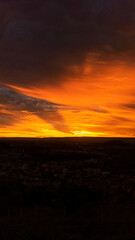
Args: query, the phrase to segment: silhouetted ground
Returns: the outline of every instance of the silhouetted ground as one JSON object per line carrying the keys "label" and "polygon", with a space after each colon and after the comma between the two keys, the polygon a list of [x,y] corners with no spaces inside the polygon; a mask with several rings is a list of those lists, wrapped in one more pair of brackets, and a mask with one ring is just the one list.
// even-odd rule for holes
{"label": "silhouetted ground", "polygon": [[3,240],[66,240],[98,240],[102,239],[107,240],[135,240],[135,139],[103,138],[71,138],[29,139],[1,139],[0,140],[0,239]]}

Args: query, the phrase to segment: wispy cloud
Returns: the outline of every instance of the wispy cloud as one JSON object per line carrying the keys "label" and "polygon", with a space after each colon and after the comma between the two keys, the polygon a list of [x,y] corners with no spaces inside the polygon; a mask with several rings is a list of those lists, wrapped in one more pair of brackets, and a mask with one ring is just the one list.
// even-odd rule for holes
{"label": "wispy cloud", "polygon": [[[48,123],[52,125],[56,130],[64,132],[69,132],[68,126],[66,124],[64,119],[60,113],[59,114],[59,109],[61,109],[61,105],[51,102],[36,98],[25,95],[20,92],[14,90],[14,89],[7,87],[1,86],[0,89],[0,103],[3,107],[3,109],[5,109],[11,112],[17,111],[19,112],[23,111],[27,111],[28,113],[36,115],[38,117]],[[15,121],[15,117],[14,115],[1,113],[0,118],[0,122],[4,125],[9,125],[9,124],[14,122]]]}
{"label": "wispy cloud", "polygon": [[122,106],[129,109],[135,109],[135,103],[125,103],[127,104],[123,104]]}

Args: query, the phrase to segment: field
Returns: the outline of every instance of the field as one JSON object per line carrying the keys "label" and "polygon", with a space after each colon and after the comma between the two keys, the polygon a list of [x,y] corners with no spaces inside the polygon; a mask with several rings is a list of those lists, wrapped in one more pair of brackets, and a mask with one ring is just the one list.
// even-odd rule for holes
{"label": "field", "polygon": [[10,139],[0,138],[0,240],[7,240],[71,240],[98,240],[102,239],[107,240],[135,240],[135,143],[135,139],[127,138],[64,138],[30,139],[14,138]]}

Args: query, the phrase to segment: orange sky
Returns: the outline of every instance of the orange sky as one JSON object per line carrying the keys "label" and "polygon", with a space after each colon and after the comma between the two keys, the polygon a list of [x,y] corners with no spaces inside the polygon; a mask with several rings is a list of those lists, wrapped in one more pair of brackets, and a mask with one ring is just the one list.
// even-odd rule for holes
{"label": "orange sky", "polygon": [[117,0],[99,0],[95,1],[87,0],[79,0],[75,1],[71,0],[13,0],[0,1],[0,137],[44,137],[85,136],[135,137],[135,13],[135,1]]}
{"label": "orange sky", "polygon": [[[37,88],[32,87],[26,88],[10,85],[14,89],[18,91],[22,94],[36,98],[50,101],[54,103],[60,104],[58,111],[62,118],[58,120],[54,112],[53,121],[49,123],[35,115],[35,114],[28,111],[23,111],[15,109],[11,111],[2,109],[1,112],[7,112],[16,116],[16,119],[11,126],[1,126],[1,131],[0,136],[11,137],[48,137],[79,136],[90,136],[133,137],[135,136],[135,111],[134,113],[135,105],[134,106],[135,100],[134,94],[135,88],[135,72],[134,67],[129,66],[122,62],[110,63],[108,64],[102,63],[99,69],[98,65],[95,73],[91,62],[87,59],[78,75],[76,66],[76,75],[73,77],[68,77],[61,85],[52,87],[40,86]],[[53,124],[58,121],[61,126],[58,130]],[[66,131],[64,127],[62,128],[63,123],[66,127]]]}

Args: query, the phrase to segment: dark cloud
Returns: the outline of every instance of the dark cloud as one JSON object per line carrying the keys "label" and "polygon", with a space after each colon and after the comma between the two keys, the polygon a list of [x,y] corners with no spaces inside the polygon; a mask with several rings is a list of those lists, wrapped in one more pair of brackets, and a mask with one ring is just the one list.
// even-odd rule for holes
{"label": "dark cloud", "polygon": [[66,78],[63,77],[73,73],[70,66],[83,66],[88,53],[97,53],[95,61],[93,64],[97,64],[97,60],[104,61],[109,61],[122,59],[124,61],[130,61],[133,65],[135,58],[135,43],[134,39],[135,33],[135,0],[128,0],[80,0],[76,1],[66,0],[6,0],[0,2],[0,7],[1,11],[0,16],[0,73],[2,82],[16,85],[25,86],[37,85],[41,84],[48,85],[58,84]]}
{"label": "dark cloud", "polygon": [[[42,119],[53,126],[55,129],[64,132],[69,132],[69,130],[63,118],[59,112],[58,110],[62,108],[62,106],[51,102],[36,98],[25,95],[18,92],[11,88],[2,86],[1,88],[0,86],[0,102],[1,108],[5,109],[12,112],[17,111],[20,113],[23,111],[27,111],[27,112],[35,115]],[[7,125],[9,125],[9,122],[13,121],[16,117],[11,115],[5,114],[1,113],[0,118],[0,124]]]}
{"label": "dark cloud", "polygon": [[92,111],[103,114],[109,113],[109,111],[104,109],[100,107],[96,108],[94,110],[94,108],[90,110]]}
{"label": "dark cloud", "polygon": [[135,109],[135,103],[129,103],[127,104],[123,104],[122,106],[126,108],[133,109]]}
{"label": "dark cloud", "polygon": [[23,94],[18,91],[15,91],[14,89],[7,87],[0,87],[0,104],[4,104],[7,108],[9,108],[13,110],[19,110],[26,111],[24,110],[31,112],[31,113],[35,113],[48,110],[57,110],[59,106],[60,105],[51,102],[36,98],[28,96]]}

